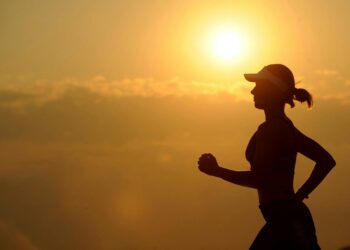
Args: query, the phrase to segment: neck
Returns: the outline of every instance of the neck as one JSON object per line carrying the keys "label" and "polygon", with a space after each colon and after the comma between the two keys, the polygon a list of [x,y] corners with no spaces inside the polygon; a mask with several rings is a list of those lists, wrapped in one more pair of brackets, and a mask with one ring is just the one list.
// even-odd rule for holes
{"label": "neck", "polygon": [[277,107],[265,109],[264,108],[265,118],[266,121],[269,120],[276,118],[287,118],[287,117],[284,111],[284,106],[280,107]]}

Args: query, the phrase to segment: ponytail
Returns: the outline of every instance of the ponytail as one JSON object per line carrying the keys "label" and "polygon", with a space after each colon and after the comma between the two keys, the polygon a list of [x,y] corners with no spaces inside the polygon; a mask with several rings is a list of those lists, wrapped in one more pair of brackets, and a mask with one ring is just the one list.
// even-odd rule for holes
{"label": "ponytail", "polygon": [[294,99],[302,103],[306,101],[309,108],[311,108],[313,105],[313,99],[311,94],[306,90],[302,88],[295,88],[294,91]]}

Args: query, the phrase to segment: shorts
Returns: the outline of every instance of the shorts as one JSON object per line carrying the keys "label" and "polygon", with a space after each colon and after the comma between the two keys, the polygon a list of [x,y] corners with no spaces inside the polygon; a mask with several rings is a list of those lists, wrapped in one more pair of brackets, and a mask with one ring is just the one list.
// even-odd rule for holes
{"label": "shorts", "polygon": [[282,201],[262,206],[260,208],[266,222],[266,223],[260,231],[249,249],[252,250],[320,250],[317,240],[314,223],[310,212],[306,205],[303,202],[294,200],[289,200],[285,201]]}

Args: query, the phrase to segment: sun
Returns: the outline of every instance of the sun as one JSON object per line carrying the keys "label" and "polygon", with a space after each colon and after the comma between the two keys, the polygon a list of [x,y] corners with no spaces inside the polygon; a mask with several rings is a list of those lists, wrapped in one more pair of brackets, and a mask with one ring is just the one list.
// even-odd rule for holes
{"label": "sun", "polygon": [[232,63],[238,61],[243,57],[247,50],[244,34],[236,30],[231,27],[221,27],[215,29],[208,34],[207,50],[209,50],[211,57],[215,59],[215,61],[223,63]]}

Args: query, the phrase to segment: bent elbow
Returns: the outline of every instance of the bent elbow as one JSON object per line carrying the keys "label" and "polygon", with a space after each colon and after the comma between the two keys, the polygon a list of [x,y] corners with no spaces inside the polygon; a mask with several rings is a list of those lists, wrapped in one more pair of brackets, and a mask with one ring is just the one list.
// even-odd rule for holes
{"label": "bent elbow", "polygon": [[335,167],[336,163],[335,159],[329,154],[327,158],[327,163],[330,169],[334,167]]}
{"label": "bent elbow", "polygon": [[324,166],[325,169],[329,171],[333,168],[335,167],[336,163],[336,162],[333,157],[329,155],[328,157],[324,159],[320,162],[322,166]]}

